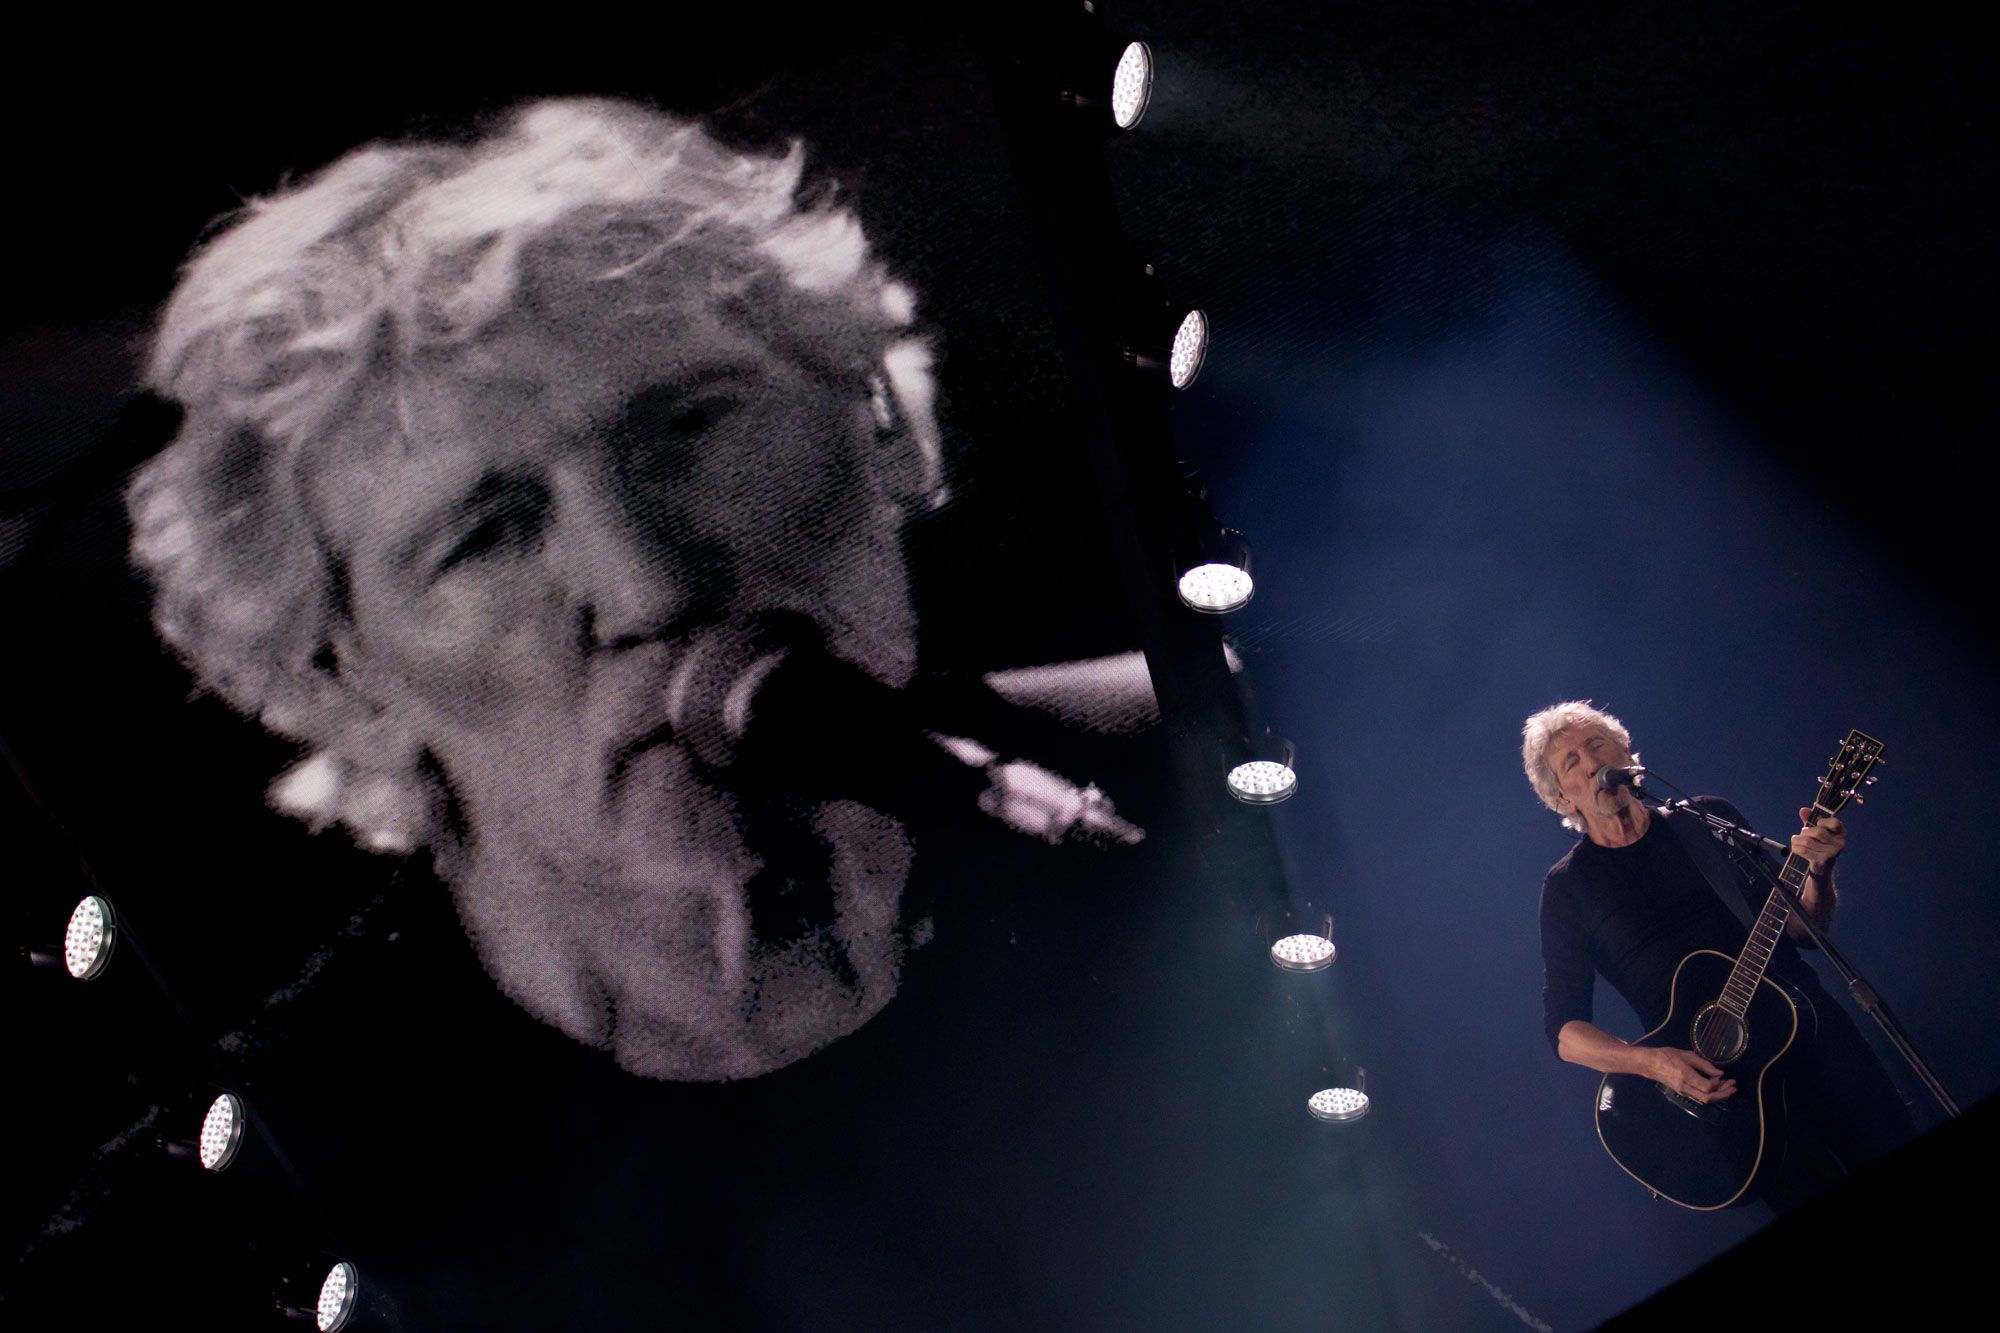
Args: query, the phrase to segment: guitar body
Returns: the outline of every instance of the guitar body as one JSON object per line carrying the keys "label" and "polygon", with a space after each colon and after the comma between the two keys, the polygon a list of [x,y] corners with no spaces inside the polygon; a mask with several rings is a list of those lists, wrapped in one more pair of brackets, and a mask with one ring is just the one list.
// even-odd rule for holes
{"label": "guitar body", "polygon": [[1635,1045],[1695,1050],[1737,1081],[1737,1092],[1723,1100],[1704,1104],[1672,1092],[1643,1075],[1607,1074],[1600,1083],[1596,1114],[1599,1139],[1617,1164],[1657,1196],[1695,1210],[1716,1210],[1750,1201],[1753,1186],[1782,1160],[1785,1143],[1785,1103],[1781,1064],[1799,1043],[1810,1040],[1818,1019],[1809,1005],[1766,977],[1760,979],[1742,1022],[1714,1008],[1738,961],[1722,953],[1704,950],[1689,954],[1675,971],[1667,1019]]}

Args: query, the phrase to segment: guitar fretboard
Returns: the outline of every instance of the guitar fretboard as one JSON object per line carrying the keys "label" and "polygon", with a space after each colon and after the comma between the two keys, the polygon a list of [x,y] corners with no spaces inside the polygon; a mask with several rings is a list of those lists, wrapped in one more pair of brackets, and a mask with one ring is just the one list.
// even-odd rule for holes
{"label": "guitar fretboard", "polygon": [[[1724,1008],[1741,1020],[1746,1018],[1749,1006],[1767,970],[1776,945],[1783,937],[1792,911],[1774,889],[1769,895],[1738,959],[1719,1001]],[[1779,878],[1795,896],[1803,895],[1809,874],[1809,862],[1792,852],[1781,867]]]}

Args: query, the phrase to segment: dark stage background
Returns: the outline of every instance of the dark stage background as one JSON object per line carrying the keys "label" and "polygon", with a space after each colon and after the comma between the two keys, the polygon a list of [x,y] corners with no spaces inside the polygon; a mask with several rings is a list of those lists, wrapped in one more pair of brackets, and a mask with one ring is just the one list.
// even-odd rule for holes
{"label": "dark stage background", "polygon": [[[486,49],[313,37],[226,62],[193,36],[12,91],[15,258],[0,366],[4,735],[30,785],[4,793],[11,927],[59,926],[89,866],[124,912],[173,1003],[132,966],[86,989],[11,976],[7,1050],[36,1134],[9,1195],[5,1321],[38,1328],[79,1298],[125,1314],[161,1288],[240,1324],[245,1240],[309,1239],[359,1265],[380,1325],[399,1328],[1586,1328],[1634,1305],[1765,1227],[1767,1212],[1698,1216],[1647,1199],[1601,1153],[1586,1116],[1595,1076],[1556,1061],[1541,1034],[1535,890],[1567,841],[1520,776],[1519,720],[1557,698],[1590,697],[1624,719],[1656,772],[1730,799],[1779,836],[1848,727],[1882,737],[1890,764],[1853,824],[1837,934],[1965,1105],[2000,1088],[2000,1055],[1979,1024],[2000,998],[1982,761],[1996,734],[1986,499],[1974,461],[1992,436],[1991,114],[1969,35],[1902,9],[1835,16],[1813,6],[1129,5],[1105,16],[1154,44],[1159,82],[1143,125],[1104,146],[1124,230],[1176,298],[1207,308],[1217,341],[1172,430],[1219,512],[1257,544],[1258,598],[1229,621],[1247,716],[1298,743],[1300,796],[1213,822],[1178,784],[1163,736],[1073,744],[1051,766],[1098,782],[1153,835],[1138,849],[1049,848],[970,823],[922,841],[915,882],[938,922],[882,1016],[801,1064],[740,1084],[642,1081],[518,1011],[478,965],[438,881],[270,815],[262,792],[294,752],[199,693],[152,635],[111,468],[91,469],[178,264],[214,217],[373,138],[459,135],[534,94],[605,92],[700,116],[735,144],[807,143],[809,181],[836,181],[938,338],[952,506],[909,533],[926,667],[970,673],[1119,652],[1138,643],[1083,448],[1041,258],[1020,207],[989,85],[989,52],[1031,17],[963,23],[923,11],[787,28],[770,15],[666,21],[652,34],[533,34]],[[245,1088],[269,1170],[199,1179],[143,1152],[146,1117],[183,1080]],[[1282,976],[1265,961],[1259,923],[1285,902],[1333,911],[1341,957],[1331,974]],[[1375,1110],[1353,1126],[1309,1120],[1305,1097],[1358,1060]],[[1633,1037],[1639,1024],[1605,991],[1600,1024]]]}

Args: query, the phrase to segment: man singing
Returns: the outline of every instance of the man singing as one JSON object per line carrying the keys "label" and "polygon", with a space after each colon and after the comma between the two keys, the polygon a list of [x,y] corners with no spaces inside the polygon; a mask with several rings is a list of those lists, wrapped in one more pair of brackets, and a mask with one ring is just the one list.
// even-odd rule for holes
{"label": "man singing", "polygon": [[[1675,969],[1688,953],[1706,948],[1732,957],[1742,952],[1747,931],[1692,859],[1683,830],[1669,825],[1687,821],[1707,837],[1693,814],[1655,815],[1624,786],[1599,787],[1599,770],[1636,763],[1629,734],[1617,718],[1584,702],[1567,701],[1535,713],[1524,723],[1522,756],[1525,773],[1536,794],[1580,839],[1545,877],[1540,904],[1546,1034],[1561,1059],[1601,1072],[1641,1075],[1702,1104],[1738,1095],[1737,1082],[1692,1049],[1632,1046],[1592,1023],[1593,973],[1602,973],[1652,1031],[1668,1017]],[[1806,939],[1805,924],[1794,916],[1772,959],[1770,974],[1802,993],[1818,1015],[1818,1038],[1792,1052],[1787,1065],[1792,1141],[1781,1167],[1763,1177],[1763,1198],[1783,1209],[1835,1183],[1860,1163],[1889,1150],[1915,1133],[1908,1110],[1850,1020],[1819,984],[1790,941]],[[1789,844],[1810,870],[1799,903],[1824,930],[1838,905],[1833,866],[1848,841],[1842,821],[1831,817],[1802,827]],[[1738,824],[1747,822],[1727,801],[1702,796],[1694,804]],[[1754,915],[1762,894],[1744,900]],[[1737,878],[1732,886],[1741,897],[1749,886]]]}
{"label": "man singing", "polygon": [[647,1077],[706,1080],[751,1077],[794,1061],[866,1023],[895,993],[906,939],[901,903],[912,851],[897,818],[851,800],[829,800],[755,821],[726,777],[695,759],[668,726],[675,669],[716,628],[778,613],[814,626],[833,655],[886,685],[903,685],[915,667],[915,627],[898,533],[905,516],[942,496],[929,344],[911,334],[914,294],[884,271],[851,212],[796,200],[802,157],[741,155],[685,122],[633,104],[575,100],[531,104],[479,141],[362,146],[298,186],[254,203],[193,255],[151,346],[148,383],[187,411],[180,435],[132,483],[133,555],[153,585],[157,626],[204,686],[301,748],[301,760],[271,788],[275,806],[316,826],[339,826],[372,851],[433,856],[488,969],[516,1002]]}

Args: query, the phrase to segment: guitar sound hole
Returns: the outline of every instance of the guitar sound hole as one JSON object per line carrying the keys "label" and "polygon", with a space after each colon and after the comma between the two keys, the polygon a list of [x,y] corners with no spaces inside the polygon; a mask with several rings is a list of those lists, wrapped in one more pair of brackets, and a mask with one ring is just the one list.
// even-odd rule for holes
{"label": "guitar sound hole", "polygon": [[1747,1045],[1747,1029],[1742,1021],[1719,1005],[1710,1005],[1697,1012],[1692,1029],[1692,1049],[1712,1063],[1726,1064],[1741,1056]]}

